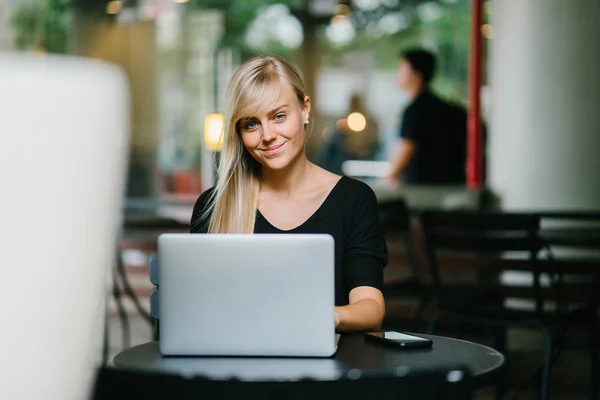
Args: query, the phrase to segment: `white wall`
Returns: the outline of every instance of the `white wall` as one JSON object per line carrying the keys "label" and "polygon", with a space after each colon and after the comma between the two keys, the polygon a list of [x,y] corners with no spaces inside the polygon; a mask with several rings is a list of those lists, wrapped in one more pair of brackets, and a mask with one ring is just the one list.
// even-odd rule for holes
{"label": "white wall", "polygon": [[502,205],[508,209],[600,209],[600,26],[600,0],[502,0],[494,2],[493,22],[495,33],[491,49],[491,73],[492,101],[489,152],[489,180],[491,188],[501,197]]}

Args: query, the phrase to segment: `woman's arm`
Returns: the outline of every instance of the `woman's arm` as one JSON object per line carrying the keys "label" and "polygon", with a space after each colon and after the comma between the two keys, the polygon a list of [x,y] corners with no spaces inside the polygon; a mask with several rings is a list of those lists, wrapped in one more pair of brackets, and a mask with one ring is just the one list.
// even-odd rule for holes
{"label": "woman's arm", "polygon": [[385,313],[385,304],[382,292],[378,289],[367,286],[360,286],[351,290],[349,294],[349,304],[345,306],[341,306],[335,307],[335,313],[336,331],[341,332],[379,329],[383,320]]}
{"label": "woman's arm", "polygon": [[348,296],[348,305],[340,306],[335,308],[336,320],[336,329],[341,332],[359,331],[379,328],[385,315],[385,304],[383,294],[383,272],[388,260],[386,241],[383,235],[379,220],[379,209],[376,197],[372,189],[363,182],[355,181],[349,181],[345,207],[348,211],[345,215],[345,224],[348,228],[344,238],[342,279],[344,288]]}

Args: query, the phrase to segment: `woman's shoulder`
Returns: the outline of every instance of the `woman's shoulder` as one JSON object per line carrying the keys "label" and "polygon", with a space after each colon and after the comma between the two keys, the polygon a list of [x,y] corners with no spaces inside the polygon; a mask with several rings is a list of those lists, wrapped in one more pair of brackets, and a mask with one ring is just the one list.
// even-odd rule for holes
{"label": "woman's shoulder", "polygon": [[334,207],[339,208],[345,225],[350,232],[365,232],[372,228],[372,224],[378,220],[379,216],[379,207],[376,195],[371,187],[365,182],[355,179],[347,177],[343,177],[339,183],[339,189],[336,197],[337,199]]}
{"label": "woman's shoulder", "polygon": [[362,181],[352,178],[344,176],[340,180],[339,184],[340,188],[340,191],[346,199],[354,199],[358,198],[363,199],[368,197],[375,198],[375,194],[372,188],[366,183]]}
{"label": "woman's shoulder", "polygon": [[329,206],[337,209],[345,214],[349,218],[353,216],[358,212],[362,212],[361,210],[377,208],[377,200],[374,192],[371,187],[362,181],[345,176],[342,176],[339,180],[334,189],[330,195]]}
{"label": "woman's shoulder", "polygon": [[338,175],[319,167],[319,172],[317,181],[319,181],[325,186],[333,187],[332,192],[337,192],[343,195],[343,197],[349,196],[351,197],[369,195],[373,192],[369,185],[359,180],[345,176]]}

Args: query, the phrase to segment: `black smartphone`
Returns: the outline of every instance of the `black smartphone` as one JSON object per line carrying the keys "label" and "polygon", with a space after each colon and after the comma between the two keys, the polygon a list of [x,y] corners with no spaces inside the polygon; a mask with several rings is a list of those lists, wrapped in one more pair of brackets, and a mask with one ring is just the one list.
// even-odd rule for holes
{"label": "black smartphone", "polygon": [[365,339],[401,348],[418,348],[431,347],[433,343],[429,339],[421,337],[393,331],[378,331],[376,332],[369,332],[364,334]]}

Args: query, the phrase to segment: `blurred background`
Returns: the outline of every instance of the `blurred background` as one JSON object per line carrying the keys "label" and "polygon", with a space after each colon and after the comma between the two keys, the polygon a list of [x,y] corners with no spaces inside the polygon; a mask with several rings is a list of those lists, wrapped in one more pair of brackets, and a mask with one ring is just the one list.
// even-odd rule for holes
{"label": "blurred background", "polygon": [[[223,113],[226,86],[233,71],[247,59],[259,54],[280,54],[301,68],[313,98],[314,126],[307,148],[312,161],[339,173],[344,159],[387,160],[397,138],[402,110],[409,100],[393,83],[400,52],[406,48],[423,47],[438,54],[439,67],[433,85],[438,95],[466,105],[470,4],[467,0],[412,1],[389,0],[358,0],[354,1],[310,0],[273,1],[269,0],[112,0],[33,0],[1,0],[0,5],[0,42],[4,50],[67,54],[97,58],[117,63],[125,69],[130,79],[132,99],[132,141],[127,192],[129,196],[153,197],[168,194],[198,194],[203,187],[201,169],[205,118],[210,113]],[[365,130],[348,134],[354,137],[344,143],[344,149],[332,155],[331,149],[339,142],[335,122],[356,111],[368,118]],[[493,28],[487,23],[481,26],[485,39],[492,38]],[[485,17],[492,12],[492,3],[487,1]]]}

